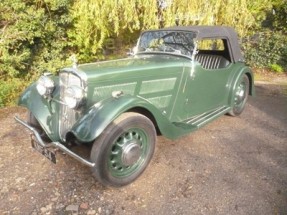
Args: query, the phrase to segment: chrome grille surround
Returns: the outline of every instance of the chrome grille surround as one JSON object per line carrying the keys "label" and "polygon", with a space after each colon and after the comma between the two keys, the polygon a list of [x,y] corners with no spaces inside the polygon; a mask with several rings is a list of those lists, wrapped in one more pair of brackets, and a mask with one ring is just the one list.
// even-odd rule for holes
{"label": "chrome grille surround", "polygon": [[83,79],[81,75],[77,73],[73,70],[64,70],[59,73],[60,93],[60,107],[59,112],[60,110],[59,117],[59,134],[60,138],[64,141],[66,141],[66,135],[69,130],[70,130],[77,120],[80,114],[81,114],[79,110],[72,109],[67,106],[64,102],[63,99],[65,95],[64,95],[66,88],[73,85],[73,86],[77,86],[83,88],[85,91],[86,87],[86,81],[84,80]]}

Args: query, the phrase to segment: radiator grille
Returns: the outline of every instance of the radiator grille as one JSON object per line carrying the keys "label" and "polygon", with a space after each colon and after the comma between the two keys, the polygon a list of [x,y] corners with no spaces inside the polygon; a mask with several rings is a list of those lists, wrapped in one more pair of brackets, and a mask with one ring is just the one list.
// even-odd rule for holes
{"label": "radiator grille", "polygon": [[[60,117],[59,124],[59,132],[61,139],[65,140],[66,134],[72,127],[76,121],[77,119],[77,111],[68,107],[64,104],[60,104],[60,112],[59,119]],[[62,72],[59,74],[60,82],[60,100],[63,101],[65,90],[68,87],[73,85],[74,86],[81,86],[81,81],[79,77],[74,75],[74,74],[67,72]]]}

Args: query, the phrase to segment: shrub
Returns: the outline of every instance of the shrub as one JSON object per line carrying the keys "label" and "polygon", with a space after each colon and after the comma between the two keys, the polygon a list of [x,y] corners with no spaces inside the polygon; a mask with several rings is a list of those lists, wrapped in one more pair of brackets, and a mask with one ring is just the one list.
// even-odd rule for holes
{"label": "shrub", "polygon": [[277,64],[272,64],[270,65],[269,66],[269,67],[273,72],[278,73],[283,73],[284,71],[284,69],[282,68],[283,67]]}
{"label": "shrub", "polygon": [[[287,50],[286,46],[287,42],[287,37],[283,32],[279,31],[275,31],[265,30],[265,31],[257,33],[251,36],[244,38],[242,43],[245,57],[248,64],[253,67],[262,68],[269,68],[273,64],[273,68],[279,68],[280,66],[283,70],[287,71]],[[274,67],[274,65],[278,65],[276,66]]]}
{"label": "shrub", "polygon": [[3,106],[14,104],[16,98],[26,85],[40,75],[45,69],[55,73],[57,69],[65,65],[69,54],[67,47],[67,41],[66,28],[68,28],[72,20],[68,17],[68,10],[71,0],[55,0],[35,1],[29,0],[25,1],[19,0],[6,0],[0,2],[0,89],[0,107]]}
{"label": "shrub", "polygon": [[17,101],[18,95],[19,97],[19,92],[23,91],[23,89],[27,86],[27,82],[26,84],[23,84],[23,81],[19,79],[15,79],[15,78],[7,81],[1,80],[0,81],[0,108],[2,107],[14,105]]}

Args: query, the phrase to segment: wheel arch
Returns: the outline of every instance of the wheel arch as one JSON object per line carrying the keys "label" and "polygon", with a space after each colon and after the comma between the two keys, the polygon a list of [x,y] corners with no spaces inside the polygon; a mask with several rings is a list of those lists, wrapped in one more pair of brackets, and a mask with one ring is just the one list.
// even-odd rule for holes
{"label": "wheel arch", "polygon": [[[18,103],[18,105],[26,108],[35,118],[38,122],[41,128],[52,141],[60,141],[60,137],[58,132],[58,125],[59,115],[57,114],[53,114],[54,109],[57,109],[57,103],[53,102],[51,102],[47,99],[46,99],[39,95],[39,94],[36,88],[36,82],[34,82],[28,87],[24,91],[19,98]],[[54,94],[57,98],[59,91],[55,90]]]}
{"label": "wheel arch", "polygon": [[249,95],[254,96],[255,92],[254,87],[254,79],[253,74],[249,71],[244,73],[247,75],[247,76],[249,80]]}
{"label": "wheel arch", "polygon": [[74,136],[78,140],[81,142],[91,142],[95,140],[105,129],[108,125],[123,113],[128,112],[135,112],[143,115],[150,119],[157,130],[157,133],[161,134],[162,133],[166,136],[173,139],[176,135],[176,131],[172,131],[173,124],[154,106],[145,100],[138,97],[127,95],[117,98],[111,98],[100,102],[91,107],[84,116],[81,117],[67,134],[70,137]]}
{"label": "wheel arch", "polygon": [[228,103],[231,104],[234,98],[234,93],[236,89],[236,87],[240,80],[243,75],[246,75],[248,77],[249,81],[249,95],[254,96],[255,94],[254,81],[254,77],[252,72],[250,68],[246,66],[244,66],[244,67],[239,70],[241,71],[236,72],[234,77],[231,83],[231,85]]}
{"label": "wheel arch", "polygon": [[161,135],[162,134],[159,128],[158,123],[152,112],[147,109],[143,107],[134,107],[130,109],[125,112],[133,112],[141,114],[147,117],[148,118],[150,119],[153,124],[156,130],[158,135]]}

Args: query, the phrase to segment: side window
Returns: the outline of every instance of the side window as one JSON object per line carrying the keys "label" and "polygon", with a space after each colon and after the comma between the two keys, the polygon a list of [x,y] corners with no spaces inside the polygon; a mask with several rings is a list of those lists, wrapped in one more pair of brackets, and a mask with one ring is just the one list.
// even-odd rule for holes
{"label": "side window", "polygon": [[230,57],[226,39],[204,39],[197,41],[197,47],[198,53],[195,57],[195,60],[201,64],[203,68],[208,69],[219,69],[227,67],[230,63]]}
{"label": "side window", "polygon": [[224,51],[224,44],[222,39],[204,39],[206,40],[202,40],[198,41],[198,50],[202,50],[217,51],[215,50],[220,51]]}

